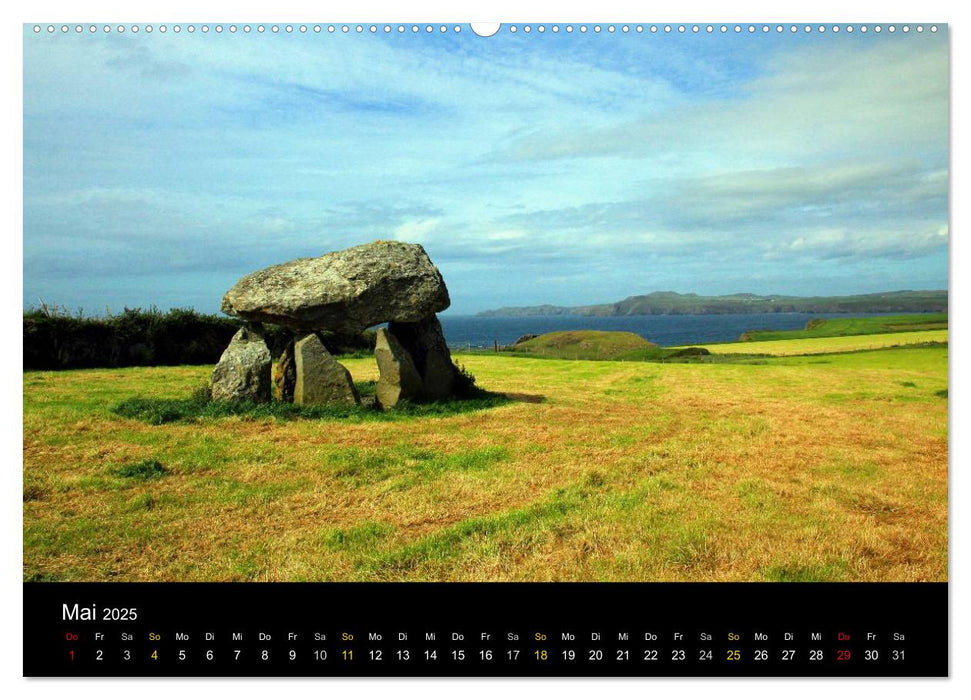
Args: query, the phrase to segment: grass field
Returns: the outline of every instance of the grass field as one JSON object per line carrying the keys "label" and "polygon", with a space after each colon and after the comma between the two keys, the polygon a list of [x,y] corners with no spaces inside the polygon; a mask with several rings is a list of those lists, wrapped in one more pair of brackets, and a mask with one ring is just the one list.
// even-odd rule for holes
{"label": "grass field", "polygon": [[852,318],[813,319],[804,329],[788,331],[766,330],[757,330],[746,332],[740,340],[761,341],[842,336],[853,336],[913,331],[946,330],[948,326],[948,314],[916,314]]}
{"label": "grass field", "polygon": [[933,343],[948,343],[948,330],[929,330],[852,336],[812,337],[765,341],[742,341],[734,343],[707,344],[703,346],[711,353],[716,355],[741,354],[771,355],[776,356],[839,353]]}
{"label": "grass field", "polygon": [[[458,356],[485,389],[508,394],[508,401],[377,421],[364,416],[177,416],[159,425],[111,410],[134,397],[183,401],[209,377],[210,366],[24,373],[24,580],[252,581],[349,580],[923,581],[947,579],[947,346],[933,346],[826,355],[765,358],[758,363],[670,364],[532,359],[506,354]],[[373,359],[345,361],[359,382],[377,378]]]}

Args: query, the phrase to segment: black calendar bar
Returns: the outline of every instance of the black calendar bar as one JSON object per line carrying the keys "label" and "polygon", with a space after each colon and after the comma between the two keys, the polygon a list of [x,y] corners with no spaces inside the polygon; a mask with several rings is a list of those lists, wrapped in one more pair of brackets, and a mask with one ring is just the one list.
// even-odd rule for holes
{"label": "black calendar bar", "polygon": [[946,676],[948,672],[948,584],[864,583],[840,584],[677,584],[655,583],[612,584],[342,583],[326,584],[158,583],[24,583],[24,675],[33,676],[656,676]]}

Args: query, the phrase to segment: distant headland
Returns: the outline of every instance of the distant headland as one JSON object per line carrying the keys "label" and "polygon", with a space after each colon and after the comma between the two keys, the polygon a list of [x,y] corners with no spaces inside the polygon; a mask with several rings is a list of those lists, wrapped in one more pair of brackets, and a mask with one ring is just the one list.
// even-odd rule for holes
{"label": "distant headland", "polygon": [[554,315],[611,316],[727,314],[768,313],[939,313],[948,311],[948,290],[903,290],[846,296],[824,296],[804,297],[784,295],[759,295],[742,293],[719,296],[704,296],[695,294],[658,291],[644,295],[632,296],[616,303],[568,307],[549,305],[499,308],[480,312],[478,316],[497,317],[549,316]]}

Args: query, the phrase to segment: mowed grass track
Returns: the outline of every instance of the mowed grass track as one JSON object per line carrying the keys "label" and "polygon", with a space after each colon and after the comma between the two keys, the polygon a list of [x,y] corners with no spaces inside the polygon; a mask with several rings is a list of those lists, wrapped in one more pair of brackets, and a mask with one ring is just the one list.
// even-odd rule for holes
{"label": "mowed grass track", "polygon": [[[277,581],[282,580],[584,581],[947,580],[947,347],[926,347],[823,356],[771,358],[760,364],[666,364],[545,360],[508,356],[458,356],[484,388],[513,394],[514,403],[448,417],[385,422],[223,418],[155,426],[112,414],[110,407],[134,395],[184,398],[209,376],[207,366],[24,373],[24,580]],[[346,361],[358,381],[377,377],[373,360]]]}
{"label": "mowed grass track", "polygon": [[853,336],[812,337],[766,341],[750,341],[701,345],[714,354],[763,354],[776,356],[837,353],[931,343],[948,343],[948,330],[926,330]]}

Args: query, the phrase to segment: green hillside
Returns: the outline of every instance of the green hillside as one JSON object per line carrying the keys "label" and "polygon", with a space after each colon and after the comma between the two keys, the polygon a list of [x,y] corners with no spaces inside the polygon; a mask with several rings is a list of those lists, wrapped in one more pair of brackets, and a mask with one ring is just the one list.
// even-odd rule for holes
{"label": "green hillside", "polygon": [[948,314],[936,314],[902,315],[860,318],[814,319],[809,322],[805,329],[790,331],[756,330],[747,332],[740,337],[740,341],[762,341],[864,335],[883,333],[895,333],[913,331],[948,330]]}
{"label": "green hillside", "polygon": [[568,307],[551,305],[518,307],[508,307],[480,312],[479,316],[536,316],[559,315],[614,316],[718,314],[775,313],[799,312],[804,313],[944,313],[948,307],[948,290],[911,291],[904,290],[859,295],[803,297],[786,295],[759,295],[744,293],[716,296],[659,291],[644,295],[632,296],[614,303]]}
{"label": "green hillside", "polygon": [[633,353],[640,353],[656,348],[656,345],[633,333],[627,332],[599,331],[560,331],[548,333],[518,344],[506,348],[508,351],[546,357],[565,359],[610,360],[622,359]]}

